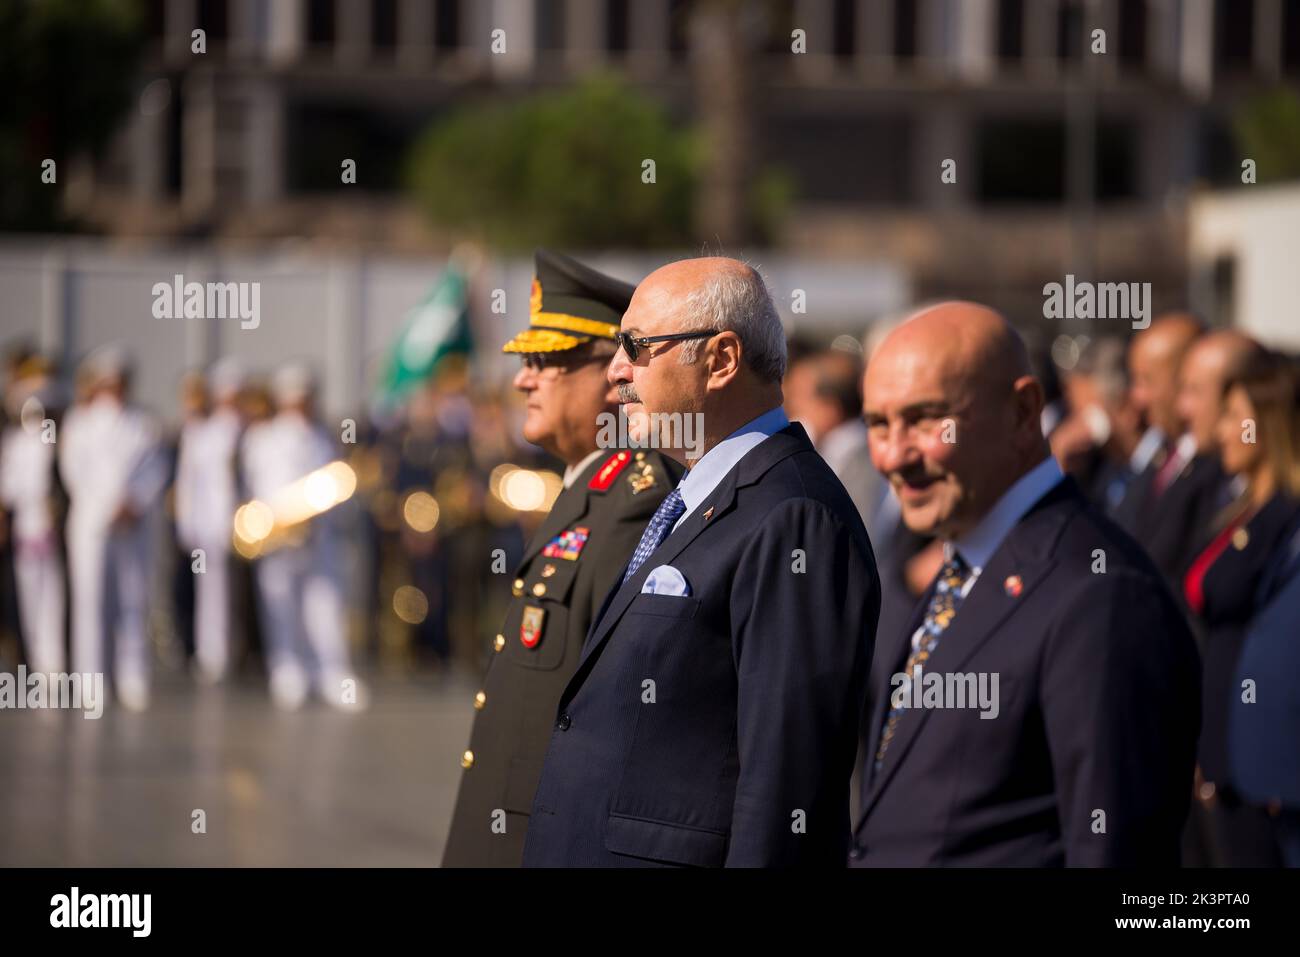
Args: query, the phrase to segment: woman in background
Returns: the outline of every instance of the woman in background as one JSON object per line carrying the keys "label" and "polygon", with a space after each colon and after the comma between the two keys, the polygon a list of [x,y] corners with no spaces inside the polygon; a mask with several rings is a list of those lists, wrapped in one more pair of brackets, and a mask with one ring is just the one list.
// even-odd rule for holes
{"label": "woman in background", "polygon": [[1211,861],[1220,867],[1278,866],[1280,860],[1266,811],[1243,802],[1229,780],[1227,746],[1228,717],[1235,707],[1249,706],[1247,689],[1236,686],[1237,663],[1247,629],[1256,614],[1256,586],[1279,550],[1300,509],[1300,432],[1297,428],[1295,379],[1286,361],[1274,353],[1264,353],[1226,383],[1217,435],[1222,467],[1234,480],[1238,494],[1217,518],[1214,540],[1192,563],[1183,581],[1187,604],[1198,617],[1202,637],[1203,671],[1202,727],[1198,757],[1197,796],[1210,819]]}

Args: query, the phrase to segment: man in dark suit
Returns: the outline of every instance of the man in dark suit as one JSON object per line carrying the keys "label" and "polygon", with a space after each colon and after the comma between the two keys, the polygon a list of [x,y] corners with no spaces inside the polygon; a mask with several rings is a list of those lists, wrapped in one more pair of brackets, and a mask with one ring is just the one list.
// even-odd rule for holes
{"label": "man in dark suit", "polygon": [[1180,593],[1182,574],[1207,541],[1214,513],[1226,502],[1224,491],[1226,481],[1215,454],[1196,440],[1179,410],[1179,383],[1185,356],[1204,331],[1198,320],[1185,313],[1171,313],[1157,318],[1134,338],[1129,355],[1132,401],[1148,429],[1142,445],[1154,447],[1154,454],[1127,488],[1115,511],[1115,521],[1141,544],[1170,583],[1176,596]]}
{"label": "man in dark suit", "polygon": [[623,320],[619,351],[608,371],[640,436],[659,436],[661,446],[691,469],[656,513],[587,639],[579,668],[562,695],[533,810],[525,854],[525,866],[842,866],[849,840],[848,794],[880,592],[869,541],[853,502],[798,425],[789,425],[781,408],[786,340],[762,278],[734,259],[709,258],[673,263],[641,283]]}
{"label": "man in dark suit", "polygon": [[938,536],[945,544],[945,564],[905,631],[880,635],[872,675],[873,708],[868,745],[871,774],[849,861],[862,866],[985,865],[1176,865],[1195,752],[1199,687],[1198,661],[1190,633],[1155,568],[1132,540],[1092,508],[1051,457],[1039,427],[1043,396],[1018,336],[999,314],[977,304],[956,302],[928,308],[893,331],[873,356],[866,378],[866,416],[876,464],[892,483],[909,529]]}
{"label": "man in dark suit", "polygon": [[565,462],[564,488],[527,547],[513,576],[512,599],[502,632],[494,637],[490,666],[473,704],[477,711],[469,745],[462,757],[463,775],[442,863],[448,867],[517,867],[521,862],[528,817],[559,695],[577,665],[582,642],[600,604],[638,542],[645,525],[681,475],[681,468],[657,451],[603,448],[601,423],[613,420],[617,404],[604,372],[615,349],[614,337],[634,287],[558,254],[539,249],[528,328],[505,344],[504,351],[519,354],[524,363],[513,383],[527,397],[524,437]]}

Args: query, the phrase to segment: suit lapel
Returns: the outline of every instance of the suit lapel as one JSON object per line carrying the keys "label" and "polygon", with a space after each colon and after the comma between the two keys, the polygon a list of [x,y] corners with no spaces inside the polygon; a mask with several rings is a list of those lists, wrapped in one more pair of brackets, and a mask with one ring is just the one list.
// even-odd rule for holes
{"label": "suit lapel", "polygon": [[892,675],[902,670],[910,653],[912,636],[921,625],[934,592],[935,586],[933,582],[923,595],[919,598],[906,627],[901,632],[885,637],[890,646],[881,650],[881,671],[874,677],[884,690],[873,704],[868,734],[867,765],[870,782],[874,785],[874,760],[884,722],[890,707],[890,695],[893,689],[889,682]]}
{"label": "suit lapel", "polygon": [[[1034,589],[1049,575],[1056,563],[1051,548],[1069,515],[1083,505],[1073,480],[1067,478],[1046,494],[1009,533],[967,595],[923,671],[923,675],[957,672],[1022,606]],[[932,709],[918,708],[903,714],[879,774],[874,778],[861,814],[865,818],[921,733]],[[920,614],[908,630],[907,641],[922,619],[930,597],[928,592]],[[879,736],[879,723],[872,729],[873,741]],[[1019,579],[1019,592],[1015,590],[1013,578]],[[1074,508],[1052,508],[1062,503]],[[874,761],[874,749],[868,757]]]}
{"label": "suit lapel", "polygon": [[664,564],[670,564],[708,527],[717,526],[733,508],[738,489],[756,482],[774,465],[788,456],[812,448],[802,425],[792,424],[764,441],[741,459],[701,504],[660,545],[627,581],[615,587],[605,601],[601,614],[594,623],[584,645],[577,669],[562,698],[562,704],[570,700],[585,676],[589,662],[597,656],[653,569]]}

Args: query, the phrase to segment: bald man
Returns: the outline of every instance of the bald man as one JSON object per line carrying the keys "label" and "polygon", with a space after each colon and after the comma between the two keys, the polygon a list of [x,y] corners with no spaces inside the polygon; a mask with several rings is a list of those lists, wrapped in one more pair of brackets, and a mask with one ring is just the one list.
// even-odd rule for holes
{"label": "bald man", "polygon": [[642,281],[622,319],[618,349],[607,371],[639,439],[653,436],[663,452],[689,468],[656,511],[587,637],[577,669],[561,696],[526,839],[524,866],[843,866],[850,843],[849,789],[879,606],[879,587],[870,544],[854,503],[798,425],[789,423],[781,407],[786,341],[769,293],[756,271],[732,259],[710,258],[676,262]]}
{"label": "bald man", "polygon": [[1187,313],[1170,313],[1157,318],[1134,338],[1130,350],[1131,399],[1147,429],[1139,447],[1152,453],[1148,461],[1138,463],[1138,472],[1115,511],[1115,520],[1146,549],[1177,593],[1186,568],[1206,543],[1212,518],[1221,503],[1225,478],[1215,455],[1190,432],[1180,404],[1180,374],[1189,351],[1205,333],[1199,321]]}
{"label": "bald man", "polygon": [[1031,373],[1023,342],[1000,315],[974,303],[950,302],[920,312],[892,332],[873,356],[866,377],[866,415],[874,461],[896,492],[907,527],[944,541],[945,564],[904,631],[880,635],[871,680],[870,777],[849,860],[856,866],[1176,866],[1193,769],[1199,702],[1198,662],[1192,638],[1158,572],[1133,541],[1088,504],[1073,479],[1063,477],[1040,432],[1043,389]]}

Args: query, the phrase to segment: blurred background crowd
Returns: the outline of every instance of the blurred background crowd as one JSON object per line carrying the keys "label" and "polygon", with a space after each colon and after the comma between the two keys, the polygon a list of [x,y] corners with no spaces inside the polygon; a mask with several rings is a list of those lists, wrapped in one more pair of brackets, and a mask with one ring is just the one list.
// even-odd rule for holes
{"label": "blurred background crowd", "polygon": [[[533,246],[552,245],[633,283],[664,262],[705,249],[751,260],[769,281],[791,339],[787,402],[856,499],[891,581],[881,627],[934,577],[938,551],[900,531],[890,496],[864,455],[861,372],[882,332],[917,305],[943,297],[972,298],[1004,311],[1032,344],[1051,402],[1042,425],[1062,466],[1151,550],[1202,633],[1209,695],[1227,701],[1264,565],[1217,584],[1212,568],[1227,550],[1281,560],[1298,493],[1294,353],[1300,346],[1300,277],[1292,263],[1300,210],[1300,0],[46,0],[0,0],[0,180],[0,346],[4,346],[4,436],[0,451],[0,664],[112,671],[120,704],[144,710],[159,674],[199,682],[268,679],[274,703],[293,710],[315,689],[331,705],[358,710],[376,676],[480,671],[500,620],[515,559],[560,488],[559,465],[522,441],[514,362],[499,346],[526,324]],[[1189,861],[1276,863],[1263,809],[1233,791],[1226,719],[1210,706]],[[1157,322],[1135,337],[1128,320],[1045,319],[1044,285],[1066,279],[1150,283]],[[159,318],[155,283],[258,283],[260,318]],[[1258,423],[1256,450],[1242,459],[1242,420]]]}

